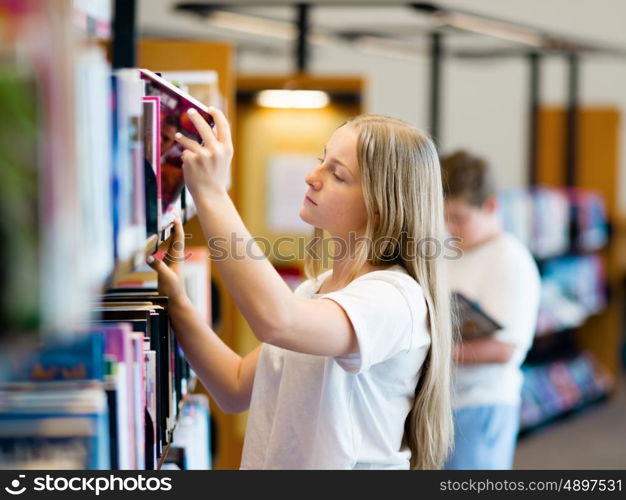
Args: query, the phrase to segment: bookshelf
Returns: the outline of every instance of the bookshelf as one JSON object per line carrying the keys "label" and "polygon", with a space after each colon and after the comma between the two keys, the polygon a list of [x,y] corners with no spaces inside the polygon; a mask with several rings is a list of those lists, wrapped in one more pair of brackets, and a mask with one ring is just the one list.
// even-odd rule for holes
{"label": "bookshelf", "polygon": [[[605,201],[609,226],[613,228],[617,227],[620,215],[618,206],[619,172],[620,151],[619,142],[620,112],[615,108],[586,106],[579,109],[577,187],[589,189],[601,193]],[[608,286],[610,290],[609,299],[606,309],[601,313],[590,318],[576,333],[576,341],[581,348],[591,350],[618,384],[620,369],[619,354],[623,321],[622,312],[623,292],[621,280],[619,246],[618,240],[612,235],[608,243],[599,253],[605,265]],[[563,108],[553,107],[540,108],[538,179],[540,184],[555,186],[565,184],[564,172],[559,168],[563,164],[564,152],[560,147],[565,128],[566,112]]]}
{"label": "bookshelf", "polygon": [[[156,470],[161,470],[164,464],[168,458],[169,453],[173,443],[173,440],[170,440],[167,444],[158,460]],[[183,397],[179,404],[177,413],[179,416],[172,430],[172,433],[175,434],[179,421],[180,415],[182,415],[183,410],[185,406],[189,400],[189,392],[183,396]],[[189,388],[191,394],[194,390],[197,382],[197,378],[193,377],[190,382],[190,386]]]}
{"label": "bookshelf", "polygon": [[[594,191],[604,200],[608,230],[606,244],[587,252],[573,245],[561,254],[537,259],[541,270],[553,262],[568,259],[596,258],[603,268],[605,300],[604,305],[574,324],[554,329],[536,337],[525,367],[527,404],[522,417],[528,423],[522,435],[576,413],[589,406],[600,403],[611,397],[621,380],[620,348],[623,341],[623,269],[620,265],[620,256],[623,245],[623,234],[619,229],[620,216],[618,208],[619,168],[619,137],[620,115],[618,110],[610,107],[584,106],[578,109],[578,125],[576,184],[573,188]],[[566,174],[563,168],[566,153],[562,146],[566,128],[566,110],[560,107],[546,106],[539,109],[537,172],[538,185],[556,188],[566,185]]]}
{"label": "bookshelf", "polygon": [[534,186],[530,188],[502,190],[499,194],[499,210],[505,231],[513,234],[529,248],[535,258],[541,277],[541,297],[535,339],[523,366],[522,408],[521,429],[525,433],[559,417],[601,400],[613,389],[612,377],[597,356],[578,346],[575,339],[578,330],[594,317],[604,314],[610,302],[605,265],[600,254],[611,244],[604,199],[601,193],[580,188],[563,188]]}
{"label": "bookshelf", "polygon": [[[234,48],[226,43],[192,40],[176,40],[143,38],[138,41],[138,65],[156,71],[170,72],[213,71],[217,73],[219,91],[224,100],[224,110],[231,124],[233,135],[236,131],[235,98],[235,79]],[[216,438],[217,448],[214,465],[218,469],[231,469],[238,468],[240,457],[236,448],[232,444],[235,416],[223,413],[215,404],[211,403],[211,412],[216,422],[217,434]],[[219,314],[221,320],[217,332],[227,344],[238,350],[235,319],[239,314],[218,275],[213,274],[220,297],[221,310]],[[185,225],[185,233],[191,236],[185,243],[195,247],[206,246],[198,219],[194,216]],[[232,169],[232,179],[229,195],[237,203],[239,199],[239,174],[236,155]],[[198,391],[205,392],[203,387],[199,384]]]}
{"label": "bookshelf", "polygon": [[[4,349],[0,379],[0,463],[3,467],[40,468],[151,469],[164,464],[182,418],[188,431],[198,417],[207,440],[206,449],[196,448],[196,463],[210,464],[208,445],[208,403],[191,393],[198,385],[175,341],[167,313],[168,299],[145,287],[119,288],[145,264],[145,258],[167,244],[173,225],[166,217],[151,232],[146,225],[151,207],[159,207],[161,190],[148,191],[146,182],[151,172],[158,178],[156,163],[149,164],[144,145],[152,139],[152,152],[161,141],[154,128],[152,137],[142,136],[144,83],[135,69],[112,72],[102,46],[110,44],[112,4],[109,0],[27,0],[0,10],[0,25],[14,27],[0,33],[0,89],[15,92],[19,124],[35,104],[40,108],[29,116],[27,134],[20,144],[2,128],[0,139],[32,153],[16,157],[15,166],[33,175],[24,184],[25,201],[37,209],[22,214],[12,205],[6,213],[17,213],[17,220],[7,221],[21,243],[5,272],[11,274],[11,267],[38,280],[24,282],[31,294],[21,297],[29,307],[1,337]],[[207,256],[198,250],[194,296],[210,322],[210,273]],[[176,201],[184,222],[193,212],[192,203]],[[1,291],[6,295],[20,284],[13,279]],[[25,350],[22,339],[28,335],[33,339]],[[26,214],[33,215],[32,225],[27,225]]]}

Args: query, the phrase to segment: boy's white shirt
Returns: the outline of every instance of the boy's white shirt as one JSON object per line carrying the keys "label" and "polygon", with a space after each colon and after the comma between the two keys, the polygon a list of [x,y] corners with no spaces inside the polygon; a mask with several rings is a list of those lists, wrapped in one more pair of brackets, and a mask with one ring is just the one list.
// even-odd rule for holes
{"label": "boy's white shirt", "polygon": [[505,363],[466,365],[455,365],[453,378],[454,386],[453,404],[455,408],[474,406],[506,404],[519,404],[523,378],[520,367],[532,343],[535,331],[540,297],[540,277],[535,263],[530,253],[523,244],[510,234],[503,233],[474,249],[464,252],[459,260],[447,260],[451,288],[478,303],[483,310],[505,327],[492,337],[515,346],[511,359]]}
{"label": "boy's white shirt", "polygon": [[410,452],[403,442],[404,422],[413,405],[415,389],[423,362],[430,346],[430,337],[426,317],[426,303],[420,286],[399,265],[386,270],[366,273],[341,290],[325,294],[315,294],[330,271],[323,274],[315,281],[305,281],[294,292],[298,297],[331,299],[342,307],[353,324],[360,348],[360,353],[332,358],[298,353],[267,344],[263,345],[257,365],[241,465],[241,469],[294,469],[409,468]]}

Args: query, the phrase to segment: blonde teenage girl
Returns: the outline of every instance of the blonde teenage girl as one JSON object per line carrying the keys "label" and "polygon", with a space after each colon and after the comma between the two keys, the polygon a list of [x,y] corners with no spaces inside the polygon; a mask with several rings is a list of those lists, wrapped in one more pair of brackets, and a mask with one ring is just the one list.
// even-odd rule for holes
{"label": "blonde teenage girl", "polygon": [[[252,240],[225,188],[233,151],[229,125],[220,110],[212,110],[217,129],[213,131],[197,113],[191,117],[203,140],[203,146],[178,134],[177,139],[184,148],[184,176],[196,205],[204,235],[213,251],[218,272],[261,345],[243,358],[234,352],[201,320],[185,294],[181,276],[184,234],[178,220],[168,262],[149,259],[159,276],[159,290],[171,298],[170,313],[177,337],[192,367],[219,406],[227,412],[249,411],[241,468],[262,469],[409,469],[434,469],[442,467],[453,438],[450,395],[451,335],[448,292],[441,263],[442,237],[444,230],[442,187],[439,162],[433,144],[423,133],[402,121],[374,115],[359,116],[337,129],[327,142],[321,162],[304,179],[308,187],[300,212],[301,219],[314,226],[316,235],[331,234],[335,243],[331,269],[322,272],[320,259],[306,258],[308,279],[293,293]],[[323,243],[318,242],[310,253],[318,255]]]}

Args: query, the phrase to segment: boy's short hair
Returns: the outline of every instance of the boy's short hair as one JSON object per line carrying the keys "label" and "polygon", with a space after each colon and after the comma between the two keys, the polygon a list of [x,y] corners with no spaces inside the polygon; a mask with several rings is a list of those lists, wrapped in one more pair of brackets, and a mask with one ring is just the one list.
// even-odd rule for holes
{"label": "boy's short hair", "polygon": [[441,158],[443,189],[446,198],[461,198],[471,205],[477,207],[482,207],[489,197],[496,195],[496,183],[490,167],[485,159],[471,154],[464,150],[460,150]]}

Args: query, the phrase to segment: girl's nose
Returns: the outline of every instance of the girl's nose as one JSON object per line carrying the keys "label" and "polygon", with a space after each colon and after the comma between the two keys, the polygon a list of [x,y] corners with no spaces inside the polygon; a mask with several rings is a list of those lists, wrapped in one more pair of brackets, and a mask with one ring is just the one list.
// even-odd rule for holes
{"label": "girl's nose", "polygon": [[322,185],[320,171],[320,165],[312,170],[306,175],[305,180],[306,184],[310,186],[314,190],[319,190]]}

